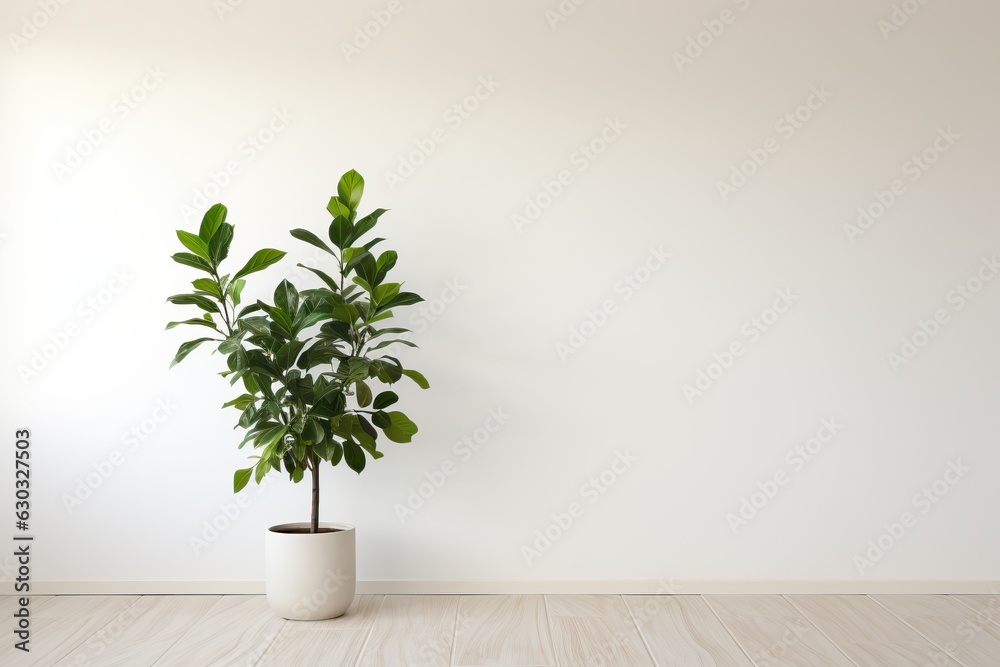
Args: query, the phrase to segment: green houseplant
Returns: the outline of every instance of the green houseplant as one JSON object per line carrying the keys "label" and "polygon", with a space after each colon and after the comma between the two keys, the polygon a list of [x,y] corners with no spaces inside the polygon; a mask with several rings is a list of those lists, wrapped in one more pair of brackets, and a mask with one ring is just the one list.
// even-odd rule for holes
{"label": "green houseplant", "polygon": [[[426,390],[427,379],[384,351],[393,344],[414,345],[398,336],[409,330],[386,325],[398,308],[423,301],[388,278],[398,258],[393,250],[372,253],[383,238],[364,239],[387,210],[381,208],[359,218],[358,211],[365,180],[354,170],[345,173],[327,207],[332,217],[326,241],[306,229],[291,229],[291,235],[329,254],[335,270],[328,272],[298,264],[318,277],[318,287],[300,290],[288,280],[282,280],[273,292],[273,302],[240,303],[246,277],[279,262],[286,253],[270,248],[259,250],[234,274],[222,272],[235,233],[224,205],[216,204],[207,211],[197,233],[178,230],[176,235],[187,251],[174,254],[172,260],[207,274],[192,281],[193,292],[171,296],[168,302],[200,308],[201,316],[167,324],[168,329],[181,325],[204,328],[206,335],[181,344],[171,367],[208,342],[227,360],[221,375],[242,386],[241,394],[222,406],[240,411],[238,425],[247,431],[239,447],[252,443],[254,464],[234,473],[234,492],[240,492],[252,478],[259,484],[268,473],[284,473],[296,484],[309,476],[312,486],[310,523],[273,526],[267,535],[314,535],[344,533],[337,558],[351,563],[337,563],[350,572],[349,598],[353,598],[354,527],[319,522],[320,470],[323,463],[344,464],[360,474],[369,458],[380,459],[379,434],[396,443],[410,443],[418,428],[403,412],[391,409],[399,399],[396,393],[381,385],[392,385],[405,376]],[[291,609],[311,594],[318,581],[304,582],[300,592],[280,593],[285,600],[277,604],[278,587],[272,587],[272,547],[268,544],[268,596],[279,613],[289,618],[329,618],[346,610],[342,600],[324,611]],[[325,560],[302,554],[301,558],[321,568]]]}

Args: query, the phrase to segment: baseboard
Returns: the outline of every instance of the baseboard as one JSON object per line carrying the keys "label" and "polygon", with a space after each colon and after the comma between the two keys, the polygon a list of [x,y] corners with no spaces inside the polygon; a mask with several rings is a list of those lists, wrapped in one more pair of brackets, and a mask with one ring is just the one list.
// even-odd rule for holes
{"label": "baseboard", "polygon": [[[697,580],[541,581],[494,580],[490,581],[359,581],[357,587],[358,594],[687,594],[1000,594],[1000,581],[940,580],[829,580],[801,581],[779,580]],[[61,581],[36,581],[31,584],[30,595],[180,595],[203,594],[264,594],[264,583],[260,581],[101,581],[82,582]],[[13,581],[0,582],[0,595],[16,595]]]}

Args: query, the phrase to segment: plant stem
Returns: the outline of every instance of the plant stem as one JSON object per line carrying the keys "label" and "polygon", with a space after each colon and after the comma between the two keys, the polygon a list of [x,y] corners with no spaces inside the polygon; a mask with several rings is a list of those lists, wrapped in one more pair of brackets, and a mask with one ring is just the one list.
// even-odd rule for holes
{"label": "plant stem", "polygon": [[312,482],[312,499],[311,522],[310,532],[314,534],[319,532],[319,471],[319,461],[316,454],[312,453],[309,458]]}

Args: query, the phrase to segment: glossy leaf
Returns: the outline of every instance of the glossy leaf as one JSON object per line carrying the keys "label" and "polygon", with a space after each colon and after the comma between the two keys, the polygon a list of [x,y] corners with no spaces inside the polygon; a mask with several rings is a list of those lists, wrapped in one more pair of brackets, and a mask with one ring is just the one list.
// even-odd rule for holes
{"label": "glossy leaf", "polygon": [[312,232],[308,230],[299,228],[300,229],[295,229],[290,232],[293,237],[308,243],[332,255],[335,255],[334,251],[320,238]]}
{"label": "glossy leaf", "polygon": [[358,172],[352,169],[344,174],[338,183],[338,197],[341,202],[349,207],[352,211],[356,211],[363,195],[364,187],[364,179]]}
{"label": "glossy leaf", "polygon": [[339,217],[350,218],[351,212],[350,208],[336,196],[330,198],[327,209],[333,217]]}
{"label": "glossy leaf", "polygon": [[233,226],[227,223],[223,223],[218,228],[209,242],[208,247],[210,257],[213,263],[217,265],[227,257],[230,245],[233,239],[234,231]]}
{"label": "glossy leaf", "polygon": [[376,410],[382,410],[386,407],[392,405],[398,401],[398,395],[391,391],[380,392],[374,399],[373,406]]}
{"label": "glossy leaf", "polygon": [[200,318],[194,318],[186,320],[169,322],[165,328],[168,330],[184,324],[202,326],[210,328],[214,330],[218,330],[212,321],[207,320]]}
{"label": "glossy leaf", "polygon": [[423,375],[417,371],[410,369],[403,369],[401,372],[415,382],[420,387],[423,389],[429,389],[429,383]]}
{"label": "glossy leaf", "polygon": [[355,382],[356,392],[356,398],[359,406],[363,408],[368,407],[372,401],[372,392],[368,385],[362,381]]}
{"label": "glossy leaf", "polygon": [[175,261],[175,262],[198,269],[211,274],[213,272],[213,268],[209,261],[191,253],[176,253],[170,257]]}
{"label": "glossy leaf", "polygon": [[216,339],[206,337],[183,343],[179,348],[178,351],[170,365],[172,367],[181,361],[204,342],[211,341]]}
{"label": "glossy leaf", "polygon": [[415,304],[423,301],[423,298],[414,293],[408,292],[401,292],[396,295],[384,303],[380,303],[380,308],[392,308],[402,306]]}
{"label": "glossy leaf", "polygon": [[234,475],[234,485],[233,483],[234,493],[238,493],[248,485],[253,473],[253,468],[249,468],[245,469],[237,470]]}
{"label": "glossy leaf", "polygon": [[167,301],[174,304],[181,305],[195,305],[209,313],[219,313],[218,303],[203,295],[189,294],[183,294],[181,295],[175,295],[168,297]]}
{"label": "glossy leaf", "polygon": [[235,280],[245,276],[262,270],[274,264],[282,259],[286,253],[282,251],[271,249],[263,249],[256,252],[247,263],[247,264],[236,273],[233,278]]}
{"label": "glossy leaf", "polygon": [[181,243],[193,253],[198,256],[206,260],[210,259],[208,244],[195,234],[182,230],[177,230],[176,234]]}
{"label": "glossy leaf", "polygon": [[349,246],[353,231],[353,225],[347,217],[339,216],[334,218],[329,228],[329,237],[331,241],[337,248],[342,250]]}
{"label": "glossy leaf", "polygon": [[219,285],[214,279],[206,278],[200,278],[192,281],[192,285],[198,290],[205,292],[218,299],[222,299],[222,294],[220,290]]}
{"label": "glossy leaf", "polygon": [[207,245],[211,240],[218,228],[224,223],[227,216],[227,208],[220,203],[214,205],[207,211],[203,217],[198,236]]}
{"label": "glossy leaf", "polygon": [[374,227],[378,220],[387,210],[380,208],[358,220],[355,225],[354,236],[352,240],[352,243],[359,239]]}
{"label": "glossy leaf", "polygon": [[238,279],[231,282],[227,288],[227,292],[232,300],[235,307],[241,303],[241,293],[245,286],[246,281],[242,279]]}
{"label": "glossy leaf", "polygon": [[285,314],[289,315],[289,323],[298,309],[299,303],[299,293],[292,283],[286,279],[279,284],[274,293],[274,302],[275,306],[281,309]]}
{"label": "glossy leaf", "polygon": [[344,459],[350,469],[360,474],[364,470],[367,461],[363,449],[356,443],[350,440],[346,440],[343,445],[344,455]]}

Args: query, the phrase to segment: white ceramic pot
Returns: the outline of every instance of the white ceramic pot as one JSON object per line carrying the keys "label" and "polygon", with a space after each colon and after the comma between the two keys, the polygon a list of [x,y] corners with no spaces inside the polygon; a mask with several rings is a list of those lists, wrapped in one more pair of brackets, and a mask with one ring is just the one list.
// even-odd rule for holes
{"label": "white ceramic pot", "polygon": [[295,523],[276,525],[268,529],[265,541],[265,572],[267,600],[275,612],[282,617],[291,620],[325,620],[343,615],[350,606],[355,596],[356,572],[355,528],[346,524],[320,522],[320,533],[309,534],[309,523]]}

